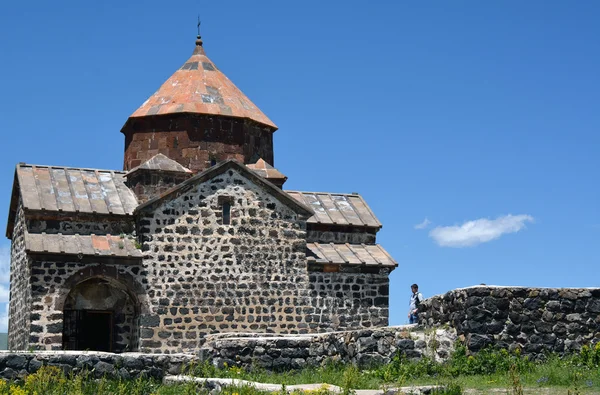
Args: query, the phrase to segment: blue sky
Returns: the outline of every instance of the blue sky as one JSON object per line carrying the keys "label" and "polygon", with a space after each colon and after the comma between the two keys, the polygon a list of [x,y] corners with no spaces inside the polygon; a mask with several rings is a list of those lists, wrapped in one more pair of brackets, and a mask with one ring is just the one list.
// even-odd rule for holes
{"label": "blue sky", "polygon": [[[217,2],[180,1],[176,3],[154,1],[7,2],[0,13],[2,95],[0,99],[0,117],[3,142],[0,158],[0,222],[5,225],[16,162],[121,169],[124,141],[119,131],[126,120],[192,53],[196,31],[196,15],[200,12],[206,53],[230,79],[281,128],[275,134],[275,166],[289,177],[287,189],[361,193],[384,225],[377,239],[400,264],[392,275],[390,324],[405,324],[411,283],[418,282],[425,297],[461,287],[479,284],[581,287],[598,286],[600,219],[600,185],[598,181],[600,137],[600,26],[597,22],[600,6],[597,1],[412,2],[389,1]],[[0,302],[7,302],[8,240],[0,241]]]}

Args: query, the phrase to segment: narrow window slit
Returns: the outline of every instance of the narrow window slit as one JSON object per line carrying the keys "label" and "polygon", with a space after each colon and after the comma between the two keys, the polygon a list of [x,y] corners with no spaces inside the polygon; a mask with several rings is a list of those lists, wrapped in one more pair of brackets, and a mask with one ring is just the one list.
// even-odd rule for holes
{"label": "narrow window slit", "polygon": [[223,202],[222,207],[222,221],[223,225],[230,225],[231,215],[231,203],[229,202]]}

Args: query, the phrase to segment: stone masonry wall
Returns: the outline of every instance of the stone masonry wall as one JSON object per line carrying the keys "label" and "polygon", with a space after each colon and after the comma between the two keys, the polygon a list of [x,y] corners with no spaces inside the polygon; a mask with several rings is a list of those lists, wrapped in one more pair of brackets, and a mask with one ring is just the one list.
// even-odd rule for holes
{"label": "stone masonry wall", "polygon": [[[87,280],[101,278],[119,282],[123,288],[129,289],[135,299],[138,316],[145,313],[146,298],[145,291],[141,289],[145,281],[145,273],[140,265],[126,265],[95,263],[86,263],[74,261],[32,261],[31,286],[31,334],[27,333],[28,337],[26,346],[8,346],[13,350],[25,350],[29,348],[40,350],[61,350],[63,346],[63,312],[65,304],[69,305],[68,296],[77,285]],[[122,342],[118,327],[115,336],[115,344]],[[133,333],[129,343],[136,344],[137,333]],[[124,345],[118,351],[132,350]]]}
{"label": "stone masonry wall", "polygon": [[488,345],[511,349],[521,348],[525,354],[538,355],[546,351],[565,353],[579,350],[582,345],[600,342],[600,288],[535,288],[478,286],[450,291],[443,295],[435,296],[424,301],[421,308],[421,321],[428,325],[449,325],[457,330],[458,334],[464,336],[468,347],[472,351],[477,351]]}
{"label": "stone masonry wall", "polygon": [[388,363],[399,353],[410,359],[417,359],[427,356],[441,362],[450,356],[457,336],[453,330],[437,329],[429,332],[415,331],[415,325],[406,326],[379,328],[371,330],[362,330],[305,335],[227,334],[208,335],[199,355],[217,366],[236,366],[250,369],[257,366],[267,370],[276,371],[323,365],[332,362],[352,363],[364,367]]}
{"label": "stone masonry wall", "polygon": [[[148,275],[147,289],[151,313],[148,317],[142,317],[141,351],[176,352],[195,349],[202,342],[201,338],[209,333],[234,331],[300,333],[309,331],[308,276],[305,260],[305,223],[288,207],[235,171],[229,170],[213,179],[196,185],[184,194],[173,199],[164,201],[151,212],[142,213],[139,234],[143,237],[144,265]],[[221,205],[223,199],[231,202],[231,225],[223,225]]]}
{"label": "stone masonry wall", "polygon": [[160,153],[165,155],[191,170],[197,172],[204,170],[211,166],[211,160],[218,162],[228,159],[235,159],[243,163],[254,163],[261,158],[274,166],[272,129],[248,120],[218,116],[183,113],[150,117],[130,118],[122,130],[125,135],[125,145],[124,170],[130,170]]}
{"label": "stone masonry wall", "polygon": [[383,268],[383,273],[371,274],[373,273],[315,272],[310,272],[310,304],[314,307],[313,321],[310,325],[322,331],[334,331],[387,326],[389,311],[389,272]]}
{"label": "stone masonry wall", "polygon": [[376,242],[376,236],[375,231],[366,231],[363,229],[356,227],[329,227],[319,226],[312,224],[307,224],[307,242],[328,243],[373,244]]}
{"label": "stone masonry wall", "polygon": [[9,318],[8,333],[8,347],[11,349],[19,349],[23,350],[27,349],[30,326],[31,300],[31,288],[30,277],[31,263],[26,253],[24,237],[25,231],[25,224],[23,208],[20,199],[19,201],[12,238],[11,251],[10,281]]}
{"label": "stone masonry wall", "polygon": [[39,233],[71,235],[79,234],[82,235],[88,235],[92,234],[101,235],[112,234],[110,235],[128,234],[132,232],[134,228],[134,220],[130,217],[117,220],[107,218],[103,220],[98,217],[88,220],[77,218],[67,217],[59,219],[43,219],[31,218],[27,219],[27,228],[30,233]]}
{"label": "stone masonry wall", "polygon": [[196,356],[187,354],[157,355],[134,353],[115,354],[101,352],[79,351],[41,351],[16,353],[12,352],[0,351],[0,378],[8,380],[22,378],[28,374],[37,372],[43,366],[57,366],[67,374],[76,374],[85,371],[95,378],[110,377],[108,378],[134,379],[141,376],[149,378],[161,379],[167,375],[174,375],[183,373],[186,367],[198,361]]}
{"label": "stone masonry wall", "polygon": [[143,169],[127,175],[127,185],[135,194],[140,204],[145,202],[156,196],[161,194],[174,187],[189,178],[192,175],[188,173],[182,173],[166,172],[158,170],[149,170]]}

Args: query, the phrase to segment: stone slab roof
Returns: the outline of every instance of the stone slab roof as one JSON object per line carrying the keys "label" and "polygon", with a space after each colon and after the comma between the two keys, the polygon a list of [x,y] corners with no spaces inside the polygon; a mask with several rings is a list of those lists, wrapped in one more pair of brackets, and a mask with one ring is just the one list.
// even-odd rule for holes
{"label": "stone slab roof", "polygon": [[324,263],[346,265],[363,265],[372,266],[395,267],[399,264],[380,245],[350,244],[337,244],[331,243],[327,244],[317,243],[307,243],[307,258],[314,260],[319,263]]}
{"label": "stone slab roof", "polygon": [[10,205],[6,236],[11,239],[19,197],[26,212],[102,215],[121,216],[131,216],[138,204],[136,196],[125,184],[125,172],[95,169],[35,165],[20,163],[16,168],[12,194]]}
{"label": "stone slab roof", "polygon": [[381,228],[382,225],[361,196],[357,194],[349,194],[318,192],[285,191],[298,201],[313,209],[315,215],[308,219],[308,223],[331,225],[354,226],[360,226],[376,228]]}
{"label": "stone slab roof", "polygon": [[25,232],[25,251],[32,253],[59,254],[93,256],[107,256],[129,258],[142,258],[142,252],[136,248],[133,240],[125,237],[106,235],[73,235],[51,234],[41,233],[41,234]]}
{"label": "stone slab roof", "polygon": [[94,169],[42,166],[19,164],[16,169],[17,181],[25,210],[39,210],[65,212],[99,214],[131,215],[139,203],[134,194],[124,183],[124,172]]}

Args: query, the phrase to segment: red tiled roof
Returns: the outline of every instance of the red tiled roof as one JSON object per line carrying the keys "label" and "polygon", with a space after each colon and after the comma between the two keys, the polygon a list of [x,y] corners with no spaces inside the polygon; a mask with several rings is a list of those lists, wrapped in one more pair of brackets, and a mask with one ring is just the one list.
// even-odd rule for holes
{"label": "red tiled roof", "polygon": [[130,117],[141,117],[149,115],[156,115],[178,113],[193,113],[230,116],[250,119],[275,129],[278,127],[228,79],[206,55],[202,46],[202,41],[198,39],[192,56],[139,108]]}

